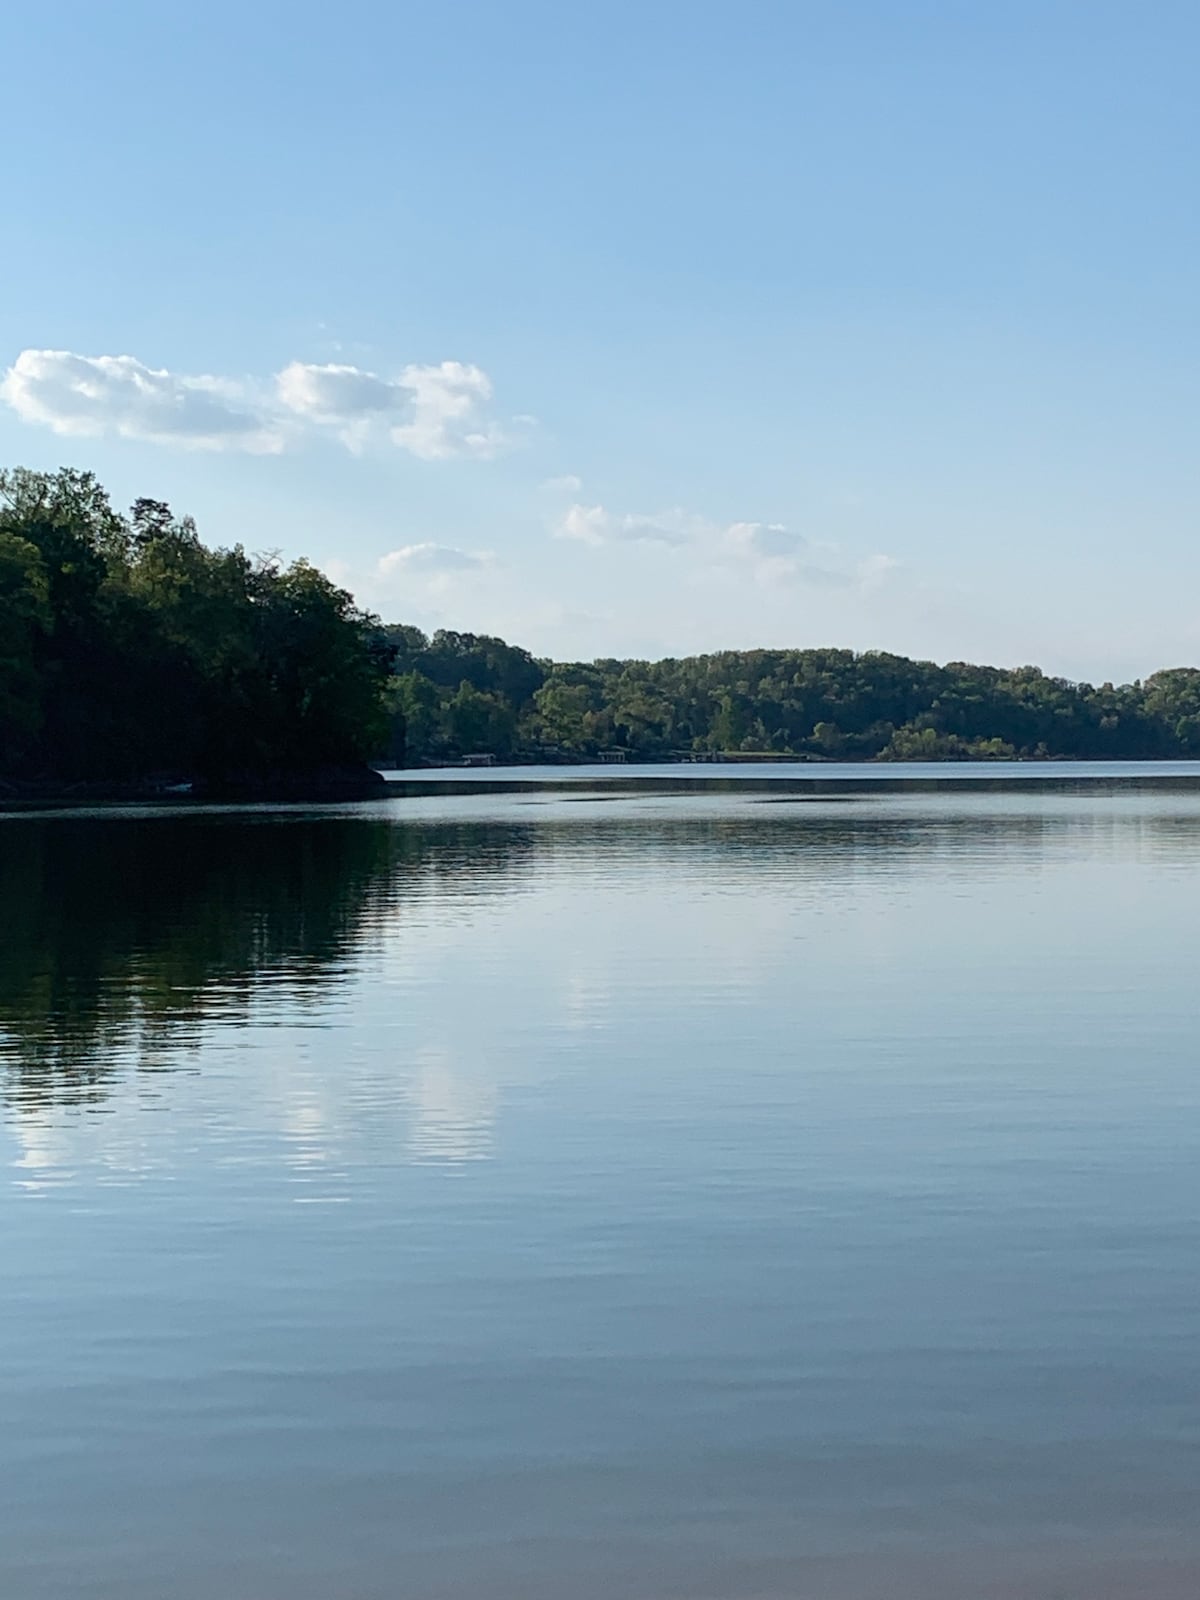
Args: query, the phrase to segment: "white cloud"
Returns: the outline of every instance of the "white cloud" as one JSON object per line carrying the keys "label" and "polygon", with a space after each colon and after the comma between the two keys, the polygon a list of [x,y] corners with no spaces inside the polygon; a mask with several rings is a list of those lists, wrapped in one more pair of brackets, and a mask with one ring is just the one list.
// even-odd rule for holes
{"label": "white cloud", "polygon": [[873,555],[856,563],[829,542],[811,540],[780,523],[742,521],[726,524],[677,508],[656,514],[614,513],[602,506],[573,503],[552,527],[556,536],[599,547],[638,542],[663,544],[690,556],[695,576],[706,571],[732,578],[743,572],[765,587],[798,584],[819,587],[873,589],[882,586],[898,563],[886,555]]}
{"label": "white cloud", "polygon": [[463,455],[489,459],[510,443],[500,425],[485,418],[482,408],[492,398],[492,385],[486,374],[477,366],[447,361],[435,366],[407,366],[401,375],[400,385],[412,395],[410,421],[391,429],[391,440],[424,460],[431,460]]}
{"label": "white cloud", "polygon": [[731,525],[726,531],[726,537],[732,549],[753,559],[765,560],[795,558],[806,544],[803,537],[781,524],[766,524],[755,522],[740,522]]}
{"label": "white cloud", "polygon": [[555,529],[557,536],[596,545],[606,543],[606,530],[611,519],[601,506],[589,508],[574,503],[560,520]]}
{"label": "white cloud", "polygon": [[493,393],[491,381],[479,366],[450,361],[434,365],[408,364],[394,381],[348,364],[309,364],[293,361],[276,376],[277,395],[283,407],[317,425],[336,427],[346,443],[358,448],[369,436],[370,425],[382,417],[396,416],[398,420],[388,429],[387,436],[395,444],[424,460],[437,460],[461,457],[490,458],[511,442],[499,424],[485,414]]}
{"label": "white cloud", "polygon": [[802,584],[818,587],[866,590],[880,588],[900,565],[895,559],[885,554],[874,554],[856,561],[849,560],[836,544],[810,540],[781,524],[743,522],[730,525],[724,532],[725,552],[747,566],[757,581],[765,585]]}
{"label": "white cloud", "polygon": [[402,392],[397,386],[354,366],[339,364],[316,365],[294,361],[276,375],[276,389],[280,402],[289,410],[318,423],[341,422],[395,409],[401,404]]}
{"label": "white cloud", "polygon": [[277,453],[285,447],[286,435],[278,420],[264,413],[249,390],[238,382],[206,376],[184,376],[149,367],[131,356],[86,357],[62,350],[23,350],[0,382],[0,398],[25,421],[46,425],[59,435],[85,437],[117,436],[193,449]]}
{"label": "white cloud", "polygon": [[577,494],[583,487],[582,480],[574,474],[566,474],[546,479],[540,486],[543,491],[553,494]]}
{"label": "white cloud", "polygon": [[756,580],[765,584],[805,583],[821,587],[851,587],[856,581],[855,570],[845,564],[836,546],[811,541],[782,524],[767,524],[756,522],[741,522],[730,525],[724,532],[723,542],[727,552],[748,565]]}
{"label": "white cloud", "polygon": [[491,551],[470,551],[432,541],[421,541],[398,547],[360,568],[339,557],[330,557],[322,563],[326,575],[371,608],[387,607],[401,600],[419,614],[426,605],[454,596],[459,602],[468,592],[490,591],[501,565]]}
{"label": "white cloud", "polygon": [[656,543],[674,546],[690,543],[697,532],[695,521],[678,509],[654,515],[631,514],[614,515],[600,505],[588,507],[577,503],[571,506],[555,527],[556,536],[598,546],[613,543]]}
{"label": "white cloud", "polygon": [[489,557],[481,553],[472,553],[433,542],[422,542],[399,548],[387,553],[378,560],[377,569],[380,575],[386,577],[402,573],[420,572],[426,574],[439,574],[476,570],[488,564]]}
{"label": "white cloud", "polygon": [[[488,413],[493,392],[489,377],[479,366],[450,361],[432,365],[407,364],[394,380],[349,364],[291,362],[276,374],[272,386],[214,377],[181,375],[149,367],[131,356],[83,356],[64,351],[25,350],[0,381],[0,398],[25,421],[48,426],[59,434],[98,437],[109,434],[196,449],[279,453],[315,431],[333,430],[347,447],[357,451],[373,440],[390,443],[423,460],[495,457],[514,442],[514,434]],[[527,417],[511,419],[518,429],[533,423]]]}

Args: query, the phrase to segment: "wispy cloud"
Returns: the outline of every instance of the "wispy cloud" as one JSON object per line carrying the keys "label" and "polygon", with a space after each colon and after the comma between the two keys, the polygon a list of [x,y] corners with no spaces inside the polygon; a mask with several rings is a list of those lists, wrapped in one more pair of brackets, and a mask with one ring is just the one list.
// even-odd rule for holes
{"label": "wispy cloud", "polygon": [[413,572],[442,574],[476,570],[489,564],[490,557],[482,553],[473,553],[432,542],[422,542],[402,547],[387,553],[378,560],[377,569],[382,576]]}
{"label": "wispy cloud", "polygon": [[795,559],[805,548],[806,542],[802,536],[782,524],[766,524],[759,522],[741,522],[730,525],[726,531],[726,540],[732,550],[753,560]]}
{"label": "wispy cloud", "polygon": [[194,449],[278,454],[322,433],[331,433],[354,451],[373,443],[393,446],[427,462],[460,458],[490,459],[511,446],[532,419],[516,418],[507,426],[491,414],[492,382],[480,367],[451,360],[432,365],[408,364],[393,379],[347,364],[288,363],[270,382],[179,374],[151,367],[131,356],[84,356],[65,351],[24,350],[0,380],[0,399],[25,421],[46,426],[59,434],[92,437],[115,436]]}
{"label": "wispy cloud", "polygon": [[[826,541],[810,540],[781,524],[766,524],[759,522],[738,522],[723,530],[721,554],[750,571],[757,581],[764,584],[801,584],[830,588],[850,588],[860,584],[859,564],[847,561],[837,546]],[[874,558],[886,562],[889,557]]]}
{"label": "wispy cloud", "polygon": [[876,588],[885,582],[898,563],[882,553],[854,561],[829,541],[812,540],[781,523],[742,521],[726,524],[680,508],[652,514],[612,512],[602,505],[573,504],[551,525],[554,536],[597,547],[643,543],[667,546],[689,561],[693,571],[725,572],[731,577],[746,575],[764,585],[804,584],[819,587]]}
{"label": "wispy cloud", "polygon": [[371,606],[386,606],[400,598],[420,610],[456,594],[460,599],[466,592],[490,585],[501,566],[492,552],[483,550],[470,551],[432,541],[422,541],[396,547],[361,568],[337,556],[322,562],[326,575]]}
{"label": "wispy cloud", "polygon": [[598,546],[615,543],[656,543],[666,545],[684,545],[691,541],[696,531],[687,515],[677,509],[653,515],[628,514],[615,515],[601,505],[587,506],[576,503],[571,506],[555,525],[556,536]]}

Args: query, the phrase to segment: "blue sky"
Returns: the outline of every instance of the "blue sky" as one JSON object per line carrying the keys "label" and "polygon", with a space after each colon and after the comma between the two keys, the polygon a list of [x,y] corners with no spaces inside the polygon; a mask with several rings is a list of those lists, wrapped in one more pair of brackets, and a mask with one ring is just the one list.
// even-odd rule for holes
{"label": "blue sky", "polygon": [[122,504],[147,493],[195,514],[207,541],[312,557],[387,618],[494,632],[562,658],[824,643],[999,662],[1035,661],[1072,676],[1125,678],[1200,657],[1198,422],[1200,214],[1195,202],[1200,12],[1191,4],[862,3],[337,5],[13,3],[6,10],[5,244],[0,274],[0,462],[93,467]]}

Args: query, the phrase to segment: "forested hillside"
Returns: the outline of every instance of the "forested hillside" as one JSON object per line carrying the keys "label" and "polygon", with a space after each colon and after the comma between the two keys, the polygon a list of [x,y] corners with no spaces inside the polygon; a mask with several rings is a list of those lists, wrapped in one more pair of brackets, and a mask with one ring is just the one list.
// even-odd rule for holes
{"label": "forested hillside", "polygon": [[212,785],[386,764],[417,766],[486,753],[500,760],[577,760],[612,754],[643,761],[704,753],[787,755],[812,759],[1145,758],[1200,755],[1200,670],[1179,667],[1124,686],[1069,682],[1029,666],[1005,669],[833,649],[753,650],[656,661],[548,662],[498,638],[380,623],[312,565],[202,544],[191,520],[148,498],[119,515],[91,474],[64,469],[54,474],[0,471],[0,779],[18,783],[137,782],[163,777]]}
{"label": "forested hillside", "polygon": [[412,764],[483,752],[581,758],[619,751],[636,760],[702,752],[785,754],[821,759],[897,760],[1027,758],[1127,759],[1200,755],[1200,671],[1188,667],[1164,671],[1133,685],[1073,683],[1028,666],[1010,670],[956,663],[943,666],[879,652],[821,649],[730,652],[654,662],[603,660],[587,663],[543,663],[498,639],[441,631],[428,640],[416,628],[395,626],[385,630],[394,650],[394,675],[387,691],[397,752]]}

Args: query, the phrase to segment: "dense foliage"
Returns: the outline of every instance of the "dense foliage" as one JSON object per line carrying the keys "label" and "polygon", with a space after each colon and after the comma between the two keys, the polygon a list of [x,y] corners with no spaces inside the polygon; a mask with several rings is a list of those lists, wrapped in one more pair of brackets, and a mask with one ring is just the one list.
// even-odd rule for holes
{"label": "dense foliage", "polygon": [[92,475],[66,469],[50,474],[0,471],[0,776],[9,780],[135,782],[162,775],[217,783],[351,767],[366,760],[412,766],[481,754],[500,759],[666,758],[689,755],[785,755],[810,759],[1137,758],[1200,755],[1200,670],[1178,667],[1129,685],[1075,683],[1028,666],[1010,670],[830,649],[725,652],[676,660],[550,663],[494,637],[380,624],[312,565],[203,546],[192,521],[147,498],[120,516]]}
{"label": "dense foliage", "polygon": [[189,518],[176,518],[162,502],[140,499],[127,517],[118,515],[92,475],[69,470],[48,474],[19,470],[0,473],[0,774],[10,778],[121,781],[165,774],[222,781],[252,775],[307,772],[359,762],[377,750],[383,736],[380,694],[388,667],[375,623],[356,609],[351,597],[303,560],[286,567],[270,557],[251,558],[242,548],[208,550]]}
{"label": "dense foliage", "polygon": [[943,666],[884,653],[826,649],[731,652],[655,662],[610,660],[565,664],[541,663],[497,639],[441,632],[428,639],[413,627],[388,628],[397,662],[388,693],[396,744],[411,765],[475,753],[580,758],[618,752],[638,760],[704,753],[791,755],[819,759],[927,760],[1032,757],[1123,759],[1200,755],[1200,670],[1174,668],[1128,686],[1078,684],[1028,666],[1010,670],[956,663]]}

